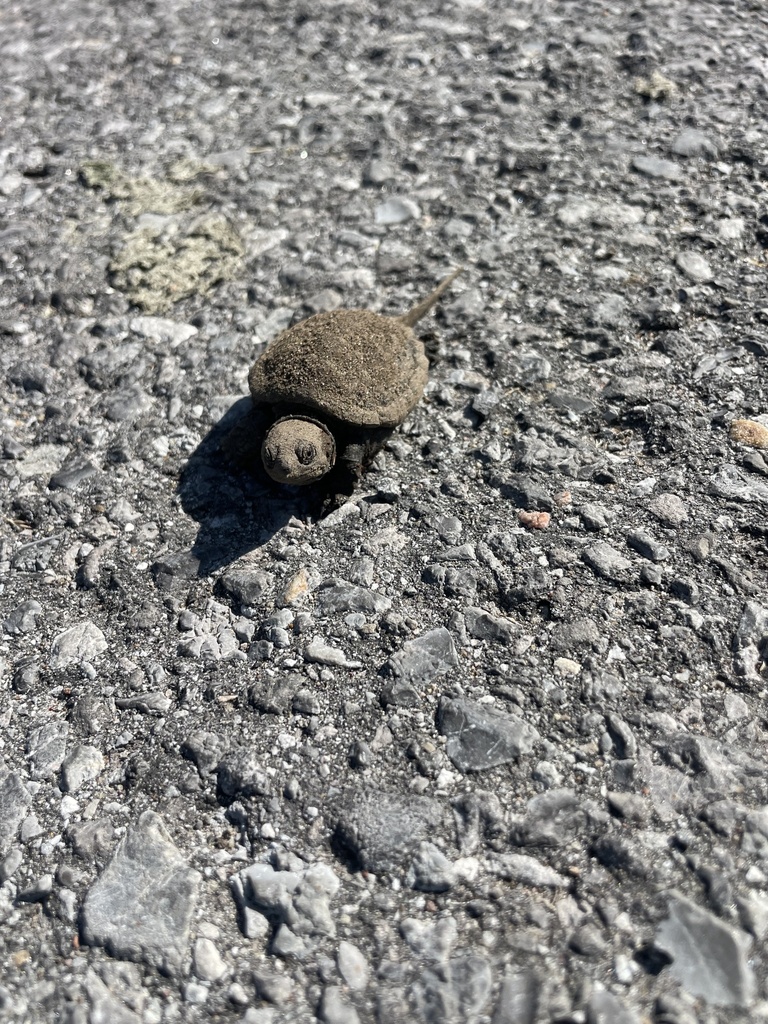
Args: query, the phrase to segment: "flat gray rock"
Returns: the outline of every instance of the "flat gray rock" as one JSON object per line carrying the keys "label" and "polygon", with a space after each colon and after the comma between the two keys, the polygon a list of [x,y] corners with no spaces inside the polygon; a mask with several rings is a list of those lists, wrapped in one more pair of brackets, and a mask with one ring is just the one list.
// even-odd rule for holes
{"label": "flat gray rock", "polygon": [[600,985],[596,985],[587,1007],[587,1024],[640,1024],[640,1019],[636,1013],[621,1002],[612,992]]}
{"label": "flat gray rock", "polygon": [[97,467],[88,459],[79,459],[74,462],[67,464],[51,476],[48,485],[51,490],[63,489],[69,491],[74,491],[85,481],[98,472]]}
{"label": "flat gray rock", "polygon": [[395,226],[420,217],[421,212],[417,203],[407,198],[392,197],[379,205],[375,211],[375,223],[384,226]]}
{"label": "flat gray rock", "polygon": [[460,663],[450,631],[444,627],[439,627],[425,633],[421,636],[404,643],[402,648],[388,660],[387,669],[404,685],[410,684],[419,688],[449,671]]}
{"label": "flat gray rock", "polygon": [[678,254],[675,261],[677,266],[689,279],[698,284],[704,284],[709,283],[714,280],[714,273],[710,265],[703,256],[695,252],[687,251]]}
{"label": "flat gray rock", "polygon": [[585,563],[598,575],[606,579],[616,582],[623,582],[627,580],[633,568],[633,563],[611,545],[604,541],[595,541],[584,549],[582,556]]}
{"label": "flat gray rock", "polygon": [[750,474],[745,473],[734,464],[726,464],[711,476],[709,483],[709,492],[718,497],[747,504],[768,505],[768,483]]}
{"label": "flat gray rock", "polygon": [[151,316],[138,316],[132,318],[129,325],[131,330],[139,336],[167,344],[175,348],[194,337],[198,333],[198,329],[190,324],[181,323],[170,319]]}
{"label": "flat gray rock", "polygon": [[427,968],[413,985],[413,992],[422,1020],[427,1024],[475,1024],[483,1014],[491,993],[493,976],[490,961],[480,954],[468,953],[453,957],[445,965]]}
{"label": "flat gray rock", "polygon": [[244,870],[233,882],[233,893],[243,913],[249,937],[255,937],[252,923],[248,921],[248,913],[254,911],[265,918],[264,935],[273,930],[270,948],[277,955],[285,958],[303,960],[311,956],[321,939],[336,936],[336,924],[331,909],[331,902],[339,887],[339,878],[329,866],[319,863],[305,866],[298,858],[292,858],[294,870],[277,869],[270,864],[259,862]]}
{"label": "flat gray rock", "polygon": [[444,699],[440,704],[437,721],[439,730],[447,739],[446,752],[457,768],[464,772],[484,770],[511,761],[531,752],[539,738],[538,732],[519,717],[466,699]]}
{"label": "flat gray rock", "polygon": [[756,995],[756,979],[747,955],[748,941],[747,936],[721,921],[711,913],[677,893],[672,893],[669,900],[669,915],[658,927],[655,938],[656,945],[673,959],[668,972],[693,995],[704,999],[712,1005],[731,1006],[748,1009]]}
{"label": "flat gray rock", "polygon": [[671,181],[677,181],[683,178],[684,174],[680,166],[675,162],[651,155],[646,156],[635,156],[632,160],[632,167],[642,175],[652,179],[659,179]]}
{"label": "flat gray rock", "polygon": [[717,159],[721,148],[718,142],[710,135],[697,129],[689,128],[682,131],[672,143],[671,150],[673,154],[688,158],[694,158]]}
{"label": "flat gray rock", "polygon": [[199,873],[190,868],[172,841],[160,816],[153,811],[145,811],[119,844],[108,865],[89,889],[83,905],[81,931],[81,938],[87,945],[104,946],[114,956],[133,961],[141,961],[170,973],[177,973],[185,967],[189,954],[190,932],[200,879]]}
{"label": "flat gray rock", "polygon": [[317,615],[321,617],[346,612],[358,612],[369,615],[380,614],[391,607],[391,601],[383,595],[369,589],[338,580],[330,582],[320,587],[315,593],[316,600],[315,609]]}
{"label": "flat gray rock", "polygon": [[491,863],[491,868],[494,873],[507,880],[514,881],[529,886],[557,889],[569,889],[571,884],[567,878],[549,866],[530,855],[514,853],[504,853],[493,859]]}
{"label": "flat gray rock", "polygon": [[519,627],[510,619],[503,616],[494,615],[481,608],[469,607],[465,609],[465,619],[468,631],[473,638],[487,640],[501,644],[510,644],[519,633]]}
{"label": "flat gray rock", "polygon": [[0,764],[0,856],[6,853],[15,839],[19,827],[32,801],[32,797],[20,778],[16,773],[8,772],[4,765]]}
{"label": "flat gray rock", "polygon": [[354,1006],[350,1003],[341,986],[335,985],[325,986],[318,1011],[318,1019],[325,1024],[360,1024],[360,1018]]}
{"label": "flat gray rock", "polygon": [[67,739],[69,732],[69,726],[67,722],[62,720],[55,720],[31,731],[27,740],[27,750],[31,765],[31,775],[37,779],[44,779],[48,778],[57,772],[61,766],[65,756]]}
{"label": "flat gray rock", "polygon": [[66,757],[61,766],[61,786],[63,791],[67,793],[74,793],[83,785],[96,779],[106,764],[103,755],[99,749],[89,745],[77,744]]}
{"label": "flat gray rock", "polygon": [[421,842],[406,877],[406,882],[414,889],[426,892],[446,892],[455,885],[457,878],[453,865],[438,847],[429,842]]}
{"label": "flat gray rock", "polygon": [[534,1024],[537,1014],[537,1009],[542,981],[533,970],[520,970],[508,969],[503,977],[494,1014],[492,1018],[492,1024]]}
{"label": "flat gray rock", "polygon": [[49,663],[52,669],[60,669],[84,661],[91,661],[108,650],[108,644],[103,632],[91,621],[86,620],[59,633],[55,638],[52,645]]}

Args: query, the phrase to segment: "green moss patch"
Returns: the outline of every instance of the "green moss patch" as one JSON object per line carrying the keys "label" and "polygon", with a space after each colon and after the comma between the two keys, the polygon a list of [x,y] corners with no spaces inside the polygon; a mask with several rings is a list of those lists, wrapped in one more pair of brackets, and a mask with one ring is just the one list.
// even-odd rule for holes
{"label": "green moss patch", "polygon": [[125,293],[131,302],[149,313],[165,312],[177,301],[195,294],[205,294],[218,283],[234,276],[239,270],[245,250],[242,240],[223,216],[209,213],[196,219],[184,229],[175,224],[161,229],[145,228],[133,232],[126,237],[124,246],[109,266],[111,284]]}

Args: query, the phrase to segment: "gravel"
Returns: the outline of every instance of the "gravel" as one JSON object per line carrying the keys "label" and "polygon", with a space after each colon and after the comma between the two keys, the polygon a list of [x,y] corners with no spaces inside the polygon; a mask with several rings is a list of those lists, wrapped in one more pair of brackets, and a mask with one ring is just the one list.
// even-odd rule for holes
{"label": "gravel", "polygon": [[[57,1016],[68,1022],[310,1024],[311,1020],[439,1024],[744,1024],[768,1015],[768,769],[764,711],[768,678],[768,498],[765,307],[765,11],[756,3],[591,4],[584,0],[389,5],[276,3],[112,5],[18,0],[3,20],[0,62],[4,140],[0,148],[0,652],[2,763],[0,767],[0,1016],[31,1024]],[[348,496],[272,486],[252,457],[264,424],[247,399],[247,368],[280,331],[312,312],[360,307],[398,315],[459,265],[453,290],[418,327],[431,360],[427,393]]]}

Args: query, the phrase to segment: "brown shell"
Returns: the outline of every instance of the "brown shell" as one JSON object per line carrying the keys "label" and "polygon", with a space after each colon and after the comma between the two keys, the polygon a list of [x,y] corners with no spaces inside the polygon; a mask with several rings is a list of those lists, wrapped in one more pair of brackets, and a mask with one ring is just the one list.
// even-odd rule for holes
{"label": "brown shell", "polygon": [[266,350],[251,368],[249,383],[254,402],[260,404],[291,404],[313,409],[349,424],[370,427],[393,427],[401,422],[421,398],[428,378],[428,363],[422,343],[401,320],[362,310],[339,310],[316,314],[284,332]]}

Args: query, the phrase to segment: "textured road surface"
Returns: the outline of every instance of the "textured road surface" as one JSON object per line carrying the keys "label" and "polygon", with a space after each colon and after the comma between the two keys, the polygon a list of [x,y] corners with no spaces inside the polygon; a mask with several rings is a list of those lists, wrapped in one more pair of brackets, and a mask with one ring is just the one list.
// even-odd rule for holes
{"label": "textured road surface", "polygon": [[[124,2],[5,0],[0,11],[0,922],[0,1015],[10,1022],[83,1024],[242,1021],[252,1024],[722,1024],[768,1018],[768,717],[768,201],[768,11],[762,1],[574,2]],[[247,368],[267,343],[303,315],[346,306],[401,313],[458,264],[466,272],[421,328],[433,364],[425,398],[391,439],[350,501],[323,517],[322,490],[282,491],[236,455],[248,425]]]}

